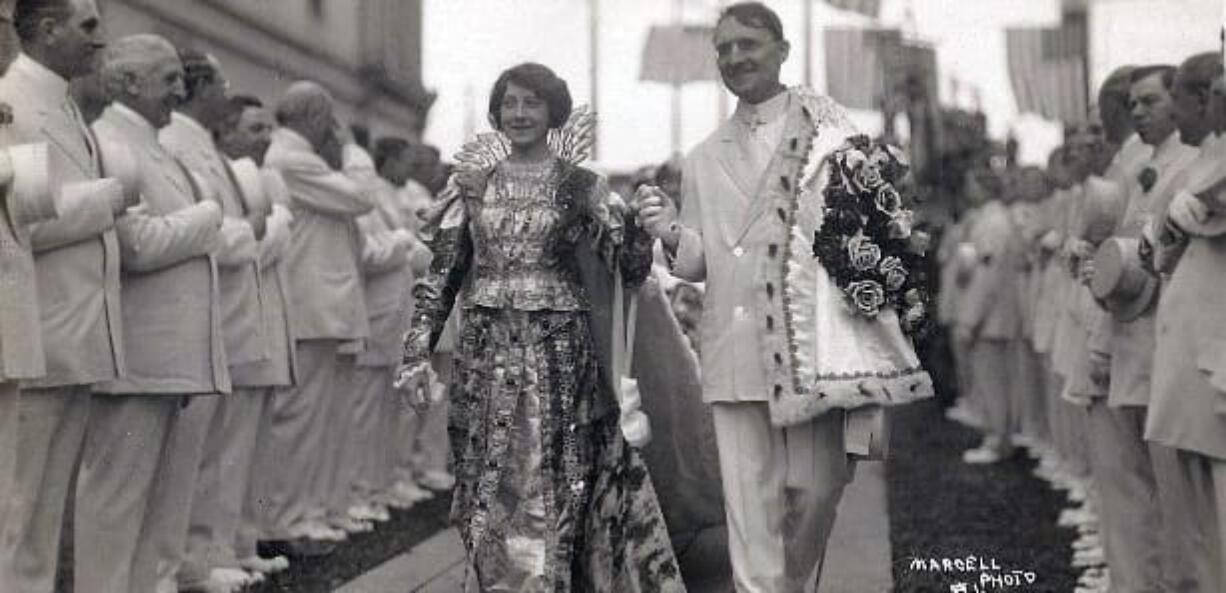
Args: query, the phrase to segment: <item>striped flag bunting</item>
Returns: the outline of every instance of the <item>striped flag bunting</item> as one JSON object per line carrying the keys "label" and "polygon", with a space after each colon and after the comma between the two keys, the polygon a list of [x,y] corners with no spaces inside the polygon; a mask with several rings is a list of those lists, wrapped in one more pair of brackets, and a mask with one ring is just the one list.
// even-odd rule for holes
{"label": "striped flag bunting", "polygon": [[824,30],[824,44],[826,53],[827,95],[847,107],[870,110],[880,109],[892,95],[915,91],[914,86],[920,85],[928,98],[937,97],[937,62],[934,48],[928,45],[903,39],[898,29],[829,28]]}
{"label": "striped flag bunting", "polygon": [[1080,22],[1053,28],[1016,28],[1006,30],[1006,45],[1009,77],[1019,111],[1037,114],[1045,118],[1066,123],[1083,122],[1088,110],[1088,90],[1086,76],[1086,38],[1084,26]]}
{"label": "striped flag bunting", "polygon": [[879,16],[881,5],[881,0],[825,0],[828,4],[837,9],[854,12],[874,18]]}

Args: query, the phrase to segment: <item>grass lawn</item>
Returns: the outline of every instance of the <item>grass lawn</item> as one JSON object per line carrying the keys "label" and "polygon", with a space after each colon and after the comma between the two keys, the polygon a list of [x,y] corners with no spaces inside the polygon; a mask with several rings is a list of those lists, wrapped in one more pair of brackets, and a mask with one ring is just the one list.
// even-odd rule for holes
{"label": "grass lawn", "polygon": [[[961,452],[978,444],[978,433],[945,419],[937,402],[930,401],[903,407],[894,413],[890,459],[886,462],[893,571],[896,593],[933,593],[957,591],[956,582],[978,583],[983,571],[940,566],[938,571],[920,570],[912,564],[917,560],[967,559],[968,555],[992,567],[985,573],[1019,578],[1013,571],[1033,573],[1034,582],[1013,586],[984,586],[981,591],[1069,592],[1074,589],[1078,573],[1070,567],[1070,544],[1076,536],[1075,530],[1056,527],[1056,519],[1065,506],[1065,496],[1029,474],[1036,463],[1019,454],[1009,461],[989,466],[971,466],[960,461]],[[973,593],[977,590],[971,585],[965,591]]]}

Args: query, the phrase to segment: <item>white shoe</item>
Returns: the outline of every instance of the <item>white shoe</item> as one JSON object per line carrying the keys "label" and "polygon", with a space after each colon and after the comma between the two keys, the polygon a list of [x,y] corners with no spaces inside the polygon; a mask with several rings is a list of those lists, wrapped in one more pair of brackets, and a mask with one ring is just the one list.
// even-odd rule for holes
{"label": "white shoe", "polygon": [[288,535],[292,540],[303,539],[319,542],[328,542],[337,543],[345,541],[348,538],[345,532],[334,529],[317,521],[311,520],[300,522],[289,528]]}
{"label": "white shoe", "polygon": [[390,520],[390,513],[386,505],[381,502],[375,502],[370,505],[374,514],[373,521],[378,522],[386,522]]}
{"label": "white shoe", "polygon": [[233,589],[238,589],[253,584],[252,579],[252,575],[244,570],[233,568],[213,568],[209,574],[209,579],[220,582]]}
{"label": "white shoe", "polygon": [[278,556],[271,558],[266,558],[254,556],[237,560],[239,566],[250,572],[256,572],[266,574],[272,574],[283,571],[289,568],[289,562],[287,558],[283,556]]}
{"label": "white shoe", "polygon": [[330,520],[330,527],[351,534],[365,533],[373,531],[373,525],[366,521],[358,521],[346,516],[336,516]]}
{"label": "white shoe", "polygon": [[374,521],[377,514],[374,509],[370,504],[362,503],[351,506],[347,511],[347,516],[355,521],[366,522]]}
{"label": "white shoe", "polygon": [[415,482],[411,481],[403,480],[398,482],[394,485],[393,490],[404,499],[413,501],[415,503],[429,500],[435,497],[433,493],[423,488]]}
{"label": "white shoe", "polygon": [[1072,547],[1075,550],[1080,550],[1094,547],[1101,546],[1101,538],[1096,534],[1091,534],[1087,535],[1083,535],[1073,542]]}
{"label": "white shoe", "polygon": [[394,509],[401,510],[406,510],[410,509],[415,505],[416,501],[403,495],[403,494],[393,488],[382,495],[381,498],[384,504]]}
{"label": "white shoe", "polygon": [[454,476],[449,473],[437,470],[431,470],[424,473],[418,481],[421,485],[428,489],[438,492],[451,490],[454,486],[455,482]]}
{"label": "white shoe", "polygon": [[1074,554],[1072,565],[1074,567],[1080,568],[1105,565],[1105,558],[1103,550],[1100,546],[1079,551]]}
{"label": "white shoe", "polygon": [[963,462],[971,465],[988,464],[996,464],[1004,459],[1003,455],[995,448],[985,447],[980,447],[965,451],[962,456]]}

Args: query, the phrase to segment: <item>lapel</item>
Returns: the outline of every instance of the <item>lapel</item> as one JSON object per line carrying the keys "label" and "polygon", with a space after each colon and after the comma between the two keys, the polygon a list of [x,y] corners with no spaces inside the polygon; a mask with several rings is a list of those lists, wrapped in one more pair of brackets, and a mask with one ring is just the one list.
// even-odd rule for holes
{"label": "lapel", "polygon": [[41,107],[38,109],[42,122],[40,128],[44,135],[58,146],[61,150],[78,169],[88,177],[96,176],[95,161],[88,153],[85,137],[75,129],[71,122],[66,122],[50,109]]}
{"label": "lapel", "polygon": [[812,135],[812,126],[809,122],[800,101],[793,96],[787,111],[783,137],[781,143],[776,149],[763,175],[758,181],[748,210],[733,234],[732,245],[742,241],[753,225],[777,200],[771,198],[777,192],[786,194],[788,198],[794,193],[798,180],[799,166],[807,153]]}
{"label": "lapel", "polygon": [[738,196],[743,204],[748,202],[752,199],[757,183],[750,168],[750,160],[740,139],[741,133],[740,124],[733,118],[725,122],[720,132],[720,141],[717,148],[717,159],[726,174],[739,192]]}

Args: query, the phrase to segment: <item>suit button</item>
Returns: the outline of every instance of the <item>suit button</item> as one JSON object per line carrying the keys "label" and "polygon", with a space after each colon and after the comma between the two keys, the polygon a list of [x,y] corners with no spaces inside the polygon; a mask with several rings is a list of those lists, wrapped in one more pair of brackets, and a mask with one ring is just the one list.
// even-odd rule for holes
{"label": "suit button", "polygon": [[737,246],[732,252],[735,257],[739,258],[743,256],[745,252],[742,246]]}
{"label": "suit button", "polygon": [[745,310],[743,306],[738,306],[734,308],[734,315],[735,319],[740,320],[745,318]]}

